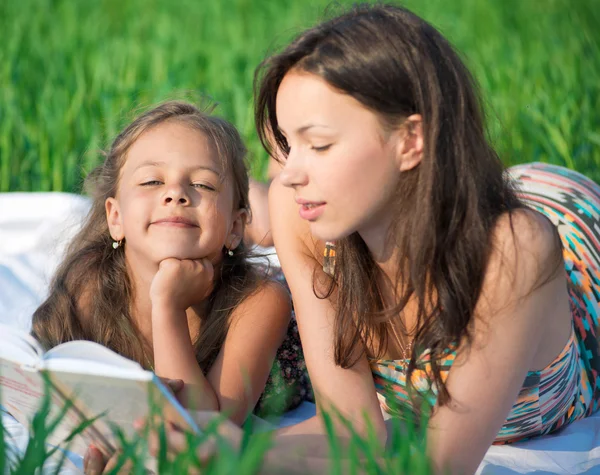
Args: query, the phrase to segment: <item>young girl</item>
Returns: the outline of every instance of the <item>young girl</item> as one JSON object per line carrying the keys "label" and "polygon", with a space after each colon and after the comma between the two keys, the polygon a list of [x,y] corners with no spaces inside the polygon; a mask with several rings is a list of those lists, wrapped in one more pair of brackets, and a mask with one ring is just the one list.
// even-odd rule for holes
{"label": "young girl", "polygon": [[[306,358],[319,409],[332,404],[364,433],[366,412],[382,442],[387,438],[385,420],[392,404],[413,412],[425,401],[433,406],[426,440],[435,469],[445,473],[474,473],[491,443],[507,443],[553,432],[598,410],[600,363],[596,335],[599,294],[599,238],[600,188],[579,174],[545,164],[515,167],[512,178],[504,173],[499,158],[486,139],[481,106],[472,77],[448,42],[430,25],[402,7],[379,5],[360,7],[302,33],[282,52],[262,64],[256,98],[257,129],[267,149],[282,151],[284,168],[270,188],[272,234],[284,272],[291,289]],[[280,432],[264,466],[303,466],[312,473],[327,469],[323,427],[317,417]],[[171,445],[181,448],[183,438],[171,430]],[[223,431],[236,441],[240,434],[230,426]],[[313,456],[294,459],[297,452]]]}
{"label": "young girl", "polygon": [[[246,151],[237,131],[229,122],[203,113],[187,103],[167,102],[138,117],[116,138],[104,162],[89,175],[87,184],[94,201],[85,224],[72,243],[51,285],[50,295],[33,316],[33,333],[47,348],[75,338],[96,341],[166,378],[183,380],[184,386],[180,396],[184,403],[195,408],[226,411],[234,422],[240,425],[252,410],[279,401],[281,409],[299,403],[305,390],[298,338],[290,321],[291,307],[288,291],[248,262],[248,252],[241,239],[249,216],[247,171],[244,163]],[[279,369],[263,393],[277,353]]]}

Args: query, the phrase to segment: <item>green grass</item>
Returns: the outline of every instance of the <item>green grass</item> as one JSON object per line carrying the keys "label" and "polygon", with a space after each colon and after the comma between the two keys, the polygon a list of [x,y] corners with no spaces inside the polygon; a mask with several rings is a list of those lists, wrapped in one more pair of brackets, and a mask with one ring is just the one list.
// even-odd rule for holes
{"label": "green grass", "polygon": [[[99,150],[106,147],[122,125],[132,118],[132,110],[169,98],[200,98],[207,94],[220,103],[219,113],[234,122],[243,134],[251,151],[254,176],[262,176],[266,159],[253,130],[251,90],[254,69],[265,55],[285,44],[297,32],[326,16],[328,0],[224,0],[220,1],[120,0],[77,1],[65,0],[3,0],[0,7],[0,191],[80,191],[81,179],[100,158]],[[506,164],[540,160],[572,167],[600,181],[600,28],[600,0],[408,0],[403,3],[436,25],[457,46],[480,82],[488,111],[491,137]]]}
{"label": "green grass", "polygon": [[[272,445],[272,432],[254,432],[251,421],[244,426],[244,434],[241,447],[235,449],[229,441],[222,438],[218,432],[222,419],[216,418],[197,435],[187,433],[187,449],[176,453],[167,451],[164,421],[160,420],[160,409],[151,402],[152,414],[145,429],[129,440],[118,427],[114,426],[114,434],[119,443],[120,453],[113,469],[107,474],[114,475],[127,463],[127,473],[146,474],[145,467],[153,466],[161,474],[175,474],[188,473],[192,470],[205,475],[251,475],[261,472],[265,454]],[[322,415],[326,431],[326,440],[330,452],[328,472],[333,475],[366,473],[370,475],[395,474],[427,475],[431,473],[425,445],[425,421],[416,428],[409,420],[404,423],[397,420],[391,425],[389,436],[391,442],[388,449],[382,449],[370,425],[366,437],[359,436],[348,421],[335,411],[324,411]],[[12,451],[4,445],[2,420],[0,418],[0,474],[9,473],[13,475],[30,475],[43,469],[44,473],[58,474],[66,459],[65,453],[46,443],[72,405],[69,401],[56,417],[50,418],[51,397],[48,388],[39,408],[30,425],[30,438],[23,453]],[[311,473],[303,469],[303,458],[291,455],[289,460],[280,459],[287,473]],[[158,435],[159,445],[154,462],[149,463],[148,435],[151,431]],[[217,449],[210,458],[199,459],[198,452],[207,441],[215,441]],[[62,446],[68,450],[70,441],[86,429],[94,420],[81,422]],[[349,434],[345,444],[341,444],[336,434],[334,421],[344,426]],[[298,455],[304,450],[300,446]]]}

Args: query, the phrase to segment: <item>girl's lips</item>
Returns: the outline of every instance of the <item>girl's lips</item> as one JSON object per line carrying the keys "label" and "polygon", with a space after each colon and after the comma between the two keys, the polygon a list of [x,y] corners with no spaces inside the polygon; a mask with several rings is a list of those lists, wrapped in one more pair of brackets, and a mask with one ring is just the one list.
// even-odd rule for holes
{"label": "girl's lips", "polygon": [[325,203],[314,203],[316,204],[309,203],[301,204],[299,214],[301,218],[309,221],[313,221],[317,219],[324,211]]}
{"label": "girl's lips", "polygon": [[153,223],[156,225],[172,227],[181,228],[191,228],[196,227],[189,224],[184,223],[180,222],[176,222],[162,221],[163,222],[159,222]]}
{"label": "girl's lips", "polygon": [[185,228],[196,227],[198,226],[191,221],[181,217],[170,217],[172,218],[167,218],[155,221],[153,224],[158,225]]}

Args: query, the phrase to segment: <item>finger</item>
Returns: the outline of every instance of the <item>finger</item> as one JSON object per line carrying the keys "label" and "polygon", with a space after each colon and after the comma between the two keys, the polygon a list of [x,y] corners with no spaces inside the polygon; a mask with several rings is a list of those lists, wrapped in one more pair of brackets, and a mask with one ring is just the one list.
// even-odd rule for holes
{"label": "finger", "polygon": [[209,287],[206,290],[206,295],[210,295],[214,287],[214,267],[212,262],[207,258],[201,260],[203,267],[203,271],[207,279],[210,283]]}
{"label": "finger", "polygon": [[121,452],[115,452],[110,458],[106,464],[105,468],[104,469],[104,473],[108,473],[112,471],[116,468],[119,461],[120,455],[121,457]]}
{"label": "finger", "polygon": [[142,417],[141,417],[134,420],[133,425],[134,429],[141,435],[141,434],[144,430],[146,425],[146,419]]}
{"label": "finger", "polygon": [[165,432],[168,451],[173,452],[181,452],[187,449],[188,441],[186,436],[184,432],[172,423],[168,423],[165,428]]}
{"label": "finger", "polygon": [[176,379],[178,380],[170,380],[169,385],[169,386],[174,393],[176,393],[180,391],[184,388],[184,381],[180,379]]}
{"label": "finger", "polygon": [[[180,430],[175,428],[172,424],[166,424],[165,429],[165,439],[167,452],[174,453],[184,452],[188,447],[188,441],[185,433]],[[148,446],[152,455],[156,456],[158,453],[161,446],[159,435],[156,431],[152,431],[148,437]]]}
{"label": "finger", "polygon": [[120,474],[131,474],[133,471],[133,463],[131,459],[127,459],[119,471]]}
{"label": "finger", "polygon": [[206,463],[213,457],[214,457],[217,452],[217,446],[216,442],[212,437],[203,442],[198,448],[196,453],[198,458],[201,463]]}
{"label": "finger", "polygon": [[212,275],[213,271],[214,273],[214,268],[213,264],[211,260],[207,258],[205,258],[201,260],[205,270]]}
{"label": "finger", "polygon": [[161,261],[160,260],[159,266],[159,270],[165,270],[165,269],[178,267],[181,263],[182,261],[178,259],[174,258],[168,258]]}
{"label": "finger", "polygon": [[229,438],[241,433],[241,429],[225,417],[220,413],[212,411],[193,411],[191,414],[194,420],[201,429],[204,430],[208,427],[216,424],[218,432],[222,437]]}
{"label": "finger", "polygon": [[165,413],[162,415],[157,415],[149,420],[145,418],[138,418],[133,422],[133,426],[140,436],[145,436],[149,434],[151,438],[156,436],[156,429],[164,425],[166,431],[182,432],[181,426],[187,426],[187,422],[180,416],[174,418],[178,420],[170,420],[168,412],[168,408],[165,408]]}
{"label": "finger", "polygon": [[83,466],[84,474],[87,473],[89,462],[90,455],[89,450],[89,446],[85,453],[83,460]]}
{"label": "finger", "polygon": [[[184,451],[188,448],[187,439],[184,433],[176,429],[167,426],[165,429],[166,448],[169,453],[179,453]],[[150,454],[156,457],[161,449],[161,444],[159,436],[156,431],[151,431],[148,436],[148,446]]]}
{"label": "finger", "polygon": [[100,450],[93,445],[90,445],[86,453],[84,460],[84,471],[85,475],[100,475],[104,470],[106,464],[103,456]]}
{"label": "finger", "polygon": [[221,417],[220,413],[212,411],[193,411],[192,414],[193,418],[200,428],[204,429],[210,424],[212,424],[215,419]]}
{"label": "finger", "polygon": [[154,431],[151,431],[147,436],[148,451],[152,457],[157,457],[159,444],[158,445],[158,440]]}
{"label": "finger", "polygon": [[189,262],[189,266],[194,269],[198,270],[202,272],[212,272],[214,267],[212,262],[209,258],[205,257],[205,258],[194,259],[190,259],[182,262]]}
{"label": "finger", "polygon": [[131,473],[133,469],[133,464],[130,458],[124,461],[120,458],[123,456],[122,452],[117,452],[110,458],[106,465],[103,473],[109,473],[113,471],[117,468],[120,463],[122,464],[117,473],[122,474],[127,474]]}
{"label": "finger", "polygon": [[179,379],[160,378],[163,383],[164,384],[168,386],[174,393],[176,393],[182,390],[184,386],[184,381],[180,379]]}
{"label": "finger", "polygon": [[[171,405],[167,405],[162,408],[162,412],[155,418],[153,427],[158,427],[163,424],[166,426],[172,424],[177,427],[186,427],[189,425],[184,417],[180,411]],[[181,392],[176,396],[181,400],[186,401],[186,395]]]}

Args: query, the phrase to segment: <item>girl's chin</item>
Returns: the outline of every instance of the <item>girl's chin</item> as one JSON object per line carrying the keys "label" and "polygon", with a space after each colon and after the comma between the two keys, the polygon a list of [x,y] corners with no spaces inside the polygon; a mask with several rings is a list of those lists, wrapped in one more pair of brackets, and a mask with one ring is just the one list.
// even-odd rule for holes
{"label": "girl's chin", "polygon": [[197,260],[206,257],[206,254],[198,251],[199,250],[179,249],[163,249],[156,253],[155,258],[158,262],[168,259],[189,260]]}
{"label": "girl's chin", "polygon": [[346,230],[336,229],[330,226],[325,226],[321,223],[315,222],[316,223],[311,223],[310,228],[312,236],[317,239],[324,242],[334,242],[349,236],[353,232],[343,232]]}
{"label": "girl's chin", "polygon": [[183,260],[198,260],[208,258],[211,262],[215,263],[219,260],[219,256],[217,256],[196,250],[197,251],[181,250],[164,250],[154,259],[159,262],[170,258],[174,259]]}

